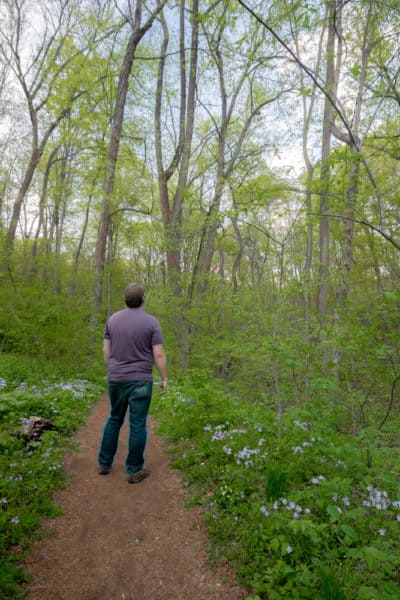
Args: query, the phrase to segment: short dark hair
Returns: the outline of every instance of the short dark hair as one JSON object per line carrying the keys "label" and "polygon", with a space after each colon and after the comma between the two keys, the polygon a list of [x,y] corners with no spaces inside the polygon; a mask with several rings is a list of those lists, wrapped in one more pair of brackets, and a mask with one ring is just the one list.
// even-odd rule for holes
{"label": "short dark hair", "polygon": [[125,288],[124,295],[126,305],[131,308],[136,308],[140,307],[143,303],[144,299],[145,288],[140,284],[132,283]]}

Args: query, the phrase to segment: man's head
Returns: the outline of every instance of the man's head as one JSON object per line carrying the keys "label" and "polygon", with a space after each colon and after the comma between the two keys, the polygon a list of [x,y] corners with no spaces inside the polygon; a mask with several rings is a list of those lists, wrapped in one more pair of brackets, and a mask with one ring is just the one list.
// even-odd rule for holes
{"label": "man's head", "polygon": [[124,292],[125,301],[127,306],[131,308],[136,308],[140,307],[143,303],[144,299],[145,288],[139,284],[134,284],[132,283],[127,286]]}

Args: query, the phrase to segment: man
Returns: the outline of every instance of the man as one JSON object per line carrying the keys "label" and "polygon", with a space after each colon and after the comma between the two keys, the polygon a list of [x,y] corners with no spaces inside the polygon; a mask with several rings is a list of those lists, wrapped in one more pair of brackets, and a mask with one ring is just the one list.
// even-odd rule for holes
{"label": "man", "polygon": [[103,353],[107,368],[110,406],[110,413],[105,425],[98,458],[99,466],[99,474],[104,475],[110,473],[114,457],[117,449],[120,430],[129,406],[129,433],[128,454],[126,458],[127,483],[137,483],[148,477],[149,471],[144,466],[144,454],[147,438],[147,419],[152,393],[152,369],[155,361],[162,379],[161,384],[163,391],[167,391],[167,371],[162,334],[158,321],[152,316],[143,311],[145,288],[138,284],[129,284],[124,292],[126,308],[112,315],[106,323],[103,344]]}

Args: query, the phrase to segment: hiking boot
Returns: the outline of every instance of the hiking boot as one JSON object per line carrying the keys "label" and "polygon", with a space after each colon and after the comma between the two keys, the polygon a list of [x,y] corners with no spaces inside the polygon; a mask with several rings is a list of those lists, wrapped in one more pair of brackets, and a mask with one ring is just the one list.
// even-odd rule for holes
{"label": "hiking boot", "polygon": [[141,481],[149,476],[149,470],[145,468],[142,469],[142,470],[136,473],[132,474],[128,474],[127,480],[129,484],[133,484],[141,482]]}
{"label": "hiking boot", "polygon": [[98,472],[99,475],[106,475],[110,473],[111,471],[111,467],[105,466],[101,466],[100,464]]}

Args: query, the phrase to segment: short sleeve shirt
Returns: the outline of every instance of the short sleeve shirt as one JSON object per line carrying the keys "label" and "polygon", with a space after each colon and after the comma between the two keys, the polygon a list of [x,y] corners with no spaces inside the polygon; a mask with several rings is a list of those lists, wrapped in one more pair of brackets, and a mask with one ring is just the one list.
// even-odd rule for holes
{"label": "short sleeve shirt", "polygon": [[140,308],[127,308],[113,314],[108,320],[105,327],[104,338],[110,341],[110,354],[106,362],[109,381],[151,381],[154,362],[153,347],[163,343],[161,328],[157,319],[146,313]]}

